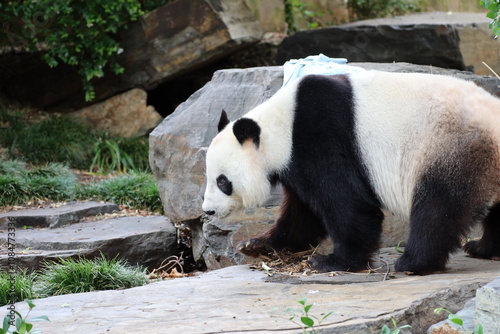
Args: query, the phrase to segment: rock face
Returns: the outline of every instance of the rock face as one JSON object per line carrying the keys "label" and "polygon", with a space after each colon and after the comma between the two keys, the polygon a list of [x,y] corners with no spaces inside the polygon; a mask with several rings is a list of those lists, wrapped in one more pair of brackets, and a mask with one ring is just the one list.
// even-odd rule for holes
{"label": "rock face", "polygon": [[404,62],[463,70],[473,68],[479,74],[492,74],[482,63],[484,61],[496,71],[500,70],[500,61],[498,55],[500,48],[500,42],[493,39],[491,31],[488,27],[490,20],[482,13],[423,13],[394,18],[367,20],[326,28],[299,32],[285,39],[278,48],[277,62],[282,63],[290,59],[301,58],[314,54],[322,53],[331,57],[345,57],[351,62]]}
{"label": "rock face", "polygon": [[[258,41],[262,33],[259,24],[243,0],[178,0],[144,15],[137,21],[129,24],[129,28],[118,33],[124,51],[117,60],[125,69],[124,74],[117,76],[110,75],[93,82],[96,90],[96,100],[100,101],[113,95],[140,86],[146,89],[151,89],[161,82],[192,69],[214,61],[222,57]],[[9,96],[15,99],[25,101],[41,107],[78,109],[84,105],[81,81],[75,69],[63,66],[51,69],[45,64],[37,61],[33,62],[31,57],[27,56],[21,61],[11,62],[12,67],[0,74],[0,88]]]}
{"label": "rock face", "polygon": [[126,137],[133,137],[145,135],[158,125],[163,119],[159,113],[151,106],[147,106],[147,93],[142,89],[131,89],[133,90],[114,96],[103,102],[97,103],[73,113],[71,115],[81,118],[90,124],[96,129],[115,135]]}
{"label": "rock face", "polygon": [[[202,224],[198,219],[202,214],[201,208],[205,179],[205,151],[216,133],[221,110],[225,108],[231,120],[239,117],[274,94],[282,84],[283,76],[282,67],[265,67],[261,68],[223,70],[215,73],[211,81],[182,104],[150,134],[150,164],[158,182],[165,213],[174,222],[189,221],[189,225],[193,231],[193,249],[195,258],[204,259],[209,269],[219,268],[231,264],[243,263],[250,260],[235,252],[234,247],[238,241],[254,236],[264,231],[277,214],[276,206],[280,201],[278,189],[273,199],[265,207],[245,212],[237,212],[223,220],[214,218],[204,219]],[[452,75],[473,81],[491,92],[500,96],[499,82],[496,78],[478,76],[471,73],[403,63],[384,64],[368,63],[353,63],[353,65],[371,69],[394,72],[419,72]],[[407,225],[388,214],[384,224],[384,246],[392,246],[405,239],[407,234]]]}
{"label": "rock face", "polygon": [[476,324],[482,324],[485,334],[491,334],[500,333],[500,312],[499,308],[500,302],[500,277],[479,289],[478,290],[476,296],[476,310],[474,318]]}

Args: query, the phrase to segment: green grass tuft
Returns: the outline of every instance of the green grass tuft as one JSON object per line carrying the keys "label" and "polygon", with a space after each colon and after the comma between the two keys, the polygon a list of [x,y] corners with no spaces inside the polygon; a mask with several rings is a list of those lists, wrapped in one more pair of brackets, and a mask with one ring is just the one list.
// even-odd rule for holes
{"label": "green grass tuft", "polygon": [[101,257],[91,260],[83,258],[74,259],[70,258],[62,259],[58,262],[51,261],[45,263],[43,268],[39,275],[35,289],[39,296],[43,297],[74,293],[87,292],[101,290],[113,290],[145,285],[149,282],[146,276],[146,270],[142,268],[136,268],[129,266],[123,259],[107,259],[101,252]]}
{"label": "green grass tuft", "polygon": [[155,212],[162,212],[162,206],[157,185],[155,179],[151,174],[139,172],[115,177],[111,179],[101,181],[97,183],[86,186],[80,189],[78,195],[79,198],[88,198],[96,200],[111,201],[117,204],[127,205],[134,208],[143,209]]}
{"label": "green grass tuft", "polygon": [[26,299],[32,299],[35,297],[34,288],[34,282],[36,277],[36,273],[29,273],[25,270],[22,271],[14,275],[14,300],[11,300],[11,296],[10,292],[11,282],[9,273],[4,271],[0,272],[0,305],[6,305],[22,301]]}
{"label": "green grass tuft", "polygon": [[77,184],[76,176],[65,166],[57,163],[48,164],[44,166],[32,169],[27,169],[24,163],[16,161],[4,161],[0,160],[0,206],[16,205],[38,199],[48,199],[56,201],[72,200],[75,196],[75,191]]}
{"label": "green grass tuft", "polygon": [[91,127],[76,119],[66,116],[51,116],[40,122],[34,123],[20,131],[15,143],[17,151],[22,154],[24,160],[28,161],[34,164],[43,164],[49,162],[64,162],[69,163],[71,167],[81,169],[87,169],[94,153],[93,146],[97,136]]}

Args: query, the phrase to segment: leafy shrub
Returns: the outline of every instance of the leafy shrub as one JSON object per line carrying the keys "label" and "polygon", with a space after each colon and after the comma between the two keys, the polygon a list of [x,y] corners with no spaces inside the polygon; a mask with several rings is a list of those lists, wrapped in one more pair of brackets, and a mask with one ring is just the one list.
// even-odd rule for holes
{"label": "leafy shrub", "polygon": [[410,12],[420,12],[423,1],[421,0],[412,0],[408,1],[402,0],[349,0],[347,3],[348,8],[351,12],[351,15],[357,19],[365,19],[389,16],[401,15]]}
{"label": "leafy shrub", "polygon": [[499,15],[500,9],[500,0],[481,0],[480,3],[482,7],[489,10],[489,11],[486,16],[491,19],[493,21],[489,24],[490,30],[491,28],[493,32],[495,36],[496,36],[500,35],[500,19]]}
{"label": "leafy shrub", "polygon": [[31,299],[35,297],[34,290],[34,282],[36,275],[35,273],[29,273],[25,270],[22,271],[14,275],[14,300],[11,300],[11,278],[9,273],[4,271],[0,272],[0,305],[6,305],[22,301],[26,299]]}
{"label": "leafy shrub", "polygon": [[94,130],[81,120],[73,117],[52,115],[38,122],[26,122],[20,113],[12,110],[0,109],[0,145],[7,149],[8,159],[22,159],[34,164],[44,164],[52,162],[58,162],[65,163],[74,168],[81,169],[88,169],[102,173],[114,171],[125,172],[133,170],[150,171],[148,158],[149,152],[149,144],[147,138],[143,137],[128,138],[114,137]]}
{"label": "leafy shrub", "polygon": [[52,296],[64,294],[87,292],[99,290],[110,290],[128,288],[144,285],[148,283],[145,269],[131,267],[122,259],[113,258],[109,261],[101,252],[101,257],[92,260],[83,258],[74,259],[72,258],[61,258],[59,262],[50,261],[45,263],[38,277],[35,287],[37,294],[41,297]]}
{"label": "leafy shrub", "polygon": [[147,138],[143,137],[135,137],[133,138],[101,139],[94,144],[94,157],[90,169],[92,171],[96,171],[99,173],[104,173],[112,171],[116,171],[125,173],[129,171],[150,171],[148,156],[149,156],[149,144]]}
{"label": "leafy shrub", "polygon": [[[35,317],[29,317],[30,313],[36,305],[30,300],[26,299],[25,301],[28,305],[29,309],[27,313],[24,317],[17,311],[14,310],[14,312],[17,316],[15,323],[11,318],[9,312],[5,316],[3,322],[2,328],[0,330],[0,334],[28,334],[41,333],[42,331],[37,329],[32,331],[33,327],[32,322],[41,321],[50,321],[48,317],[44,315]],[[15,327],[15,331],[11,328],[9,327]]]}
{"label": "leafy shrub", "polygon": [[12,46],[27,49],[34,52],[42,48],[46,49],[43,57],[49,66],[54,67],[61,63],[79,67],[78,71],[82,79],[86,101],[92,100],[95,96],[91,80],[103,76],[107,70],[118,75],[124,71],[123,67],[117,63],[116,58],[123,50],[116,38],[117,31],[136,19],[146,11],[165,4],[169,0],[116,0],[112,1],[104,0],[37,0],[0,1],[0,21],[6,22],[4,30]]}
{"label": "leafy shrub", "polygon": [[131,138],[122,138],[118,141],[118,145],[122,151],[130,157],[133,162],[136,171],[147,172],[151,171],[149,163],[149,142],[148,138],[144,137],[135,137]]}

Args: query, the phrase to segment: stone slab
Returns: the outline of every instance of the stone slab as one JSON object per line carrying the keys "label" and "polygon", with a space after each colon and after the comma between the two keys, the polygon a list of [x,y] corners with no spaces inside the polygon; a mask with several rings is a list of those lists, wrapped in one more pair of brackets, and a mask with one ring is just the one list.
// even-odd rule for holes
{"label": "stone slab", "polygon": [[[177,241],[176,236],[176,230],[172,223],[164,216],[151,216],[143,217],[133,216],[67,225],[54,229],[17,229],[15,239],[16,252],[19,253],[19,266],[30,256],[35,261],[27,265],[30,270],[39,267],[42,256],[36,256],[39,251],[67,251],[71,254],[80,254],[90,257],[100,256],[100,252],[110,258],[117,256],[126,259],[132,266],[137,264],[147,267],[153,268],[157,266],[167,257],[176,254]],[[7,240],[5,231],[0,231],[0,245],[3,249]],[[4,261],[7,256],[6,252],[0,256],[0,261]]]}
{"label": "stone slab", "polygon": [[[319,333],[377,333],[384,324],[391,325],[391,318],[395,319],[399,325],[410,324],[412,333],[424,333],[430,325],[443,319],[446,315],[436,316],[433,311],[436,307],[444,307],[456,313],[478,288],[500,275],[500,262],[472,259],[461,253],[452,257],[448,272],[425,276],[407,276],[375,282],[328,284],[328,278],[323,284],[307,283],[298,284],[269,282],[266,274],[261,271],[251,271],[247,265],[235,266],[209,272],[199,276],[158,282],[145,286],[125,290],[96,292],[60,296],[35,300],[36,307],[32,312],[32,316],[48,315],[51,322],[37,322],[34,327],[48,333],[130,333],[136,330],[147,333],[199,334],[204,333],[299,333],[299,327],[289,321],[289,315],[285,312],[289,307],[297,308],[297,301],[302,298],[316,304],[310,311],[312,315],[320,315],[333,310],[332,315],[326,319]],[[23,314],[27,311],[25,303],[18,303],[15,308]]]}
{"label": "stone slab", "polygon": [[64,206],[53,208],[27,209],[20,210],[3,213],[0,213],[0,230],[6,230],[10,221],[15,221],[18,229],[26,226],[30,227],[49,228],[54,228],[79,222],[83,217],[94,216],[120,210],[118,205],[111,203],[104,203],[89,201],[91,202],[84,202],[70,203]]}

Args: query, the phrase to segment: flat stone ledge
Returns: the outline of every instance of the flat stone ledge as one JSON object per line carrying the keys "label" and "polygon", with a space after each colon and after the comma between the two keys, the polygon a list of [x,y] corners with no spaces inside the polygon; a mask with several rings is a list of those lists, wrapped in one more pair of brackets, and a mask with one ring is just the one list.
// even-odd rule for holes
{"label": "flat stone ledge", "polygon": [[[16,256],[16,265],[33,270],[40,267],[40,262],[45,258],[41,255],[60,256],[64,257],[81,255],[87,257],[98,257],[101,252],[110,259],[116,256],[126,259],[132,266],[138,264],[146,267],[153,268],[157,266],[167,257],[176,254],[177,247],[176,230],[172,223],[165,216],[149,216],[143,217],[134,216],[130,217],[123,217],[98,221],[72,224],[52,229],[18,229],[15,236]],[[0,231],[0,248],[6,251],[0,251],[0,263],[6,263],[7,253],[5,245],[7,241],[7,231]]]}
{"label": "flat stone ledge", "polygon": [[[52,322],[36,322],[36,328],[48,333],[62,332],[81,333],[130,333],[131,328],[139,328],[148,333],[182,333],[198,334],[205,333],[297,333],[301,330],[290,321],[285,309],[298,307],[297,301],[302,298],[316,304],[310,311],[313,316],[333,311],[332,315],[325,320],[320,333],[364,333],[379,332],[384,324],[390,325],[393,317],[399,325],[410,324],[412,333],[424,333],[430,325],[444,319],[446,315],[435,316],[433,310],[438,307],[444,307],[455,313],[473,296],[478,288],[500,275],[500,262],[472,259],[461,253],[452,257],[448,272],[425,276],[408,276],[382,281],[351,284],[319,284],[303,282],[299,284],[265,282],[269,279],[263,271],[251,271],[247,265],[234,266],[206,273],[200,276],[158,282],[145,286],[126,290],[97,292],[60,296],[37,300],[32,316],[48,315]],[[26,303],[18,303],[15,308],[23,315],[26,311]]]}
{"label": "flat stone ledge", "polygon": [[111,203],[104,203],[89,201],[91,202],[80,202],[70,203],[61,207],[53,208],[26,209],[4,213],[0,213],[0,230],[7,230],[9,221],[15,221],[17,229],[25,226],[43,228],[55,228],[79,222],[83,217],[94,216],[120,210],[118,205]]}

